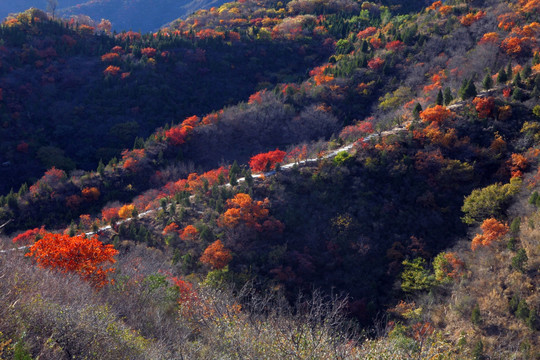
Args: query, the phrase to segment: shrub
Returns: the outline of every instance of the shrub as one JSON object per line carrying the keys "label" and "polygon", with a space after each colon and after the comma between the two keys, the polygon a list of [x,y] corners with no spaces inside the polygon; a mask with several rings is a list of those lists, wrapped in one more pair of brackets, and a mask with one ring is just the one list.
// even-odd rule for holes
{"label": "shrub", "polygon": [[536,117],[540,118],[540,105],[535,105],[533,109],[533,113]]}
{"label": "shrub", "polygon": [[511,199],[520,189],[521,181],[519,178],[514,178],[509,183],[504,185],[498,184],[494,184],[481,189],[474,189],[471,194],[465,198],[462,210],[465,214],[462,220],[467,224],[472,224],[488,217],[499,217],[503,215]]}
{"label": "shrub", "polygon": [[525,269],[528,259],[527,255],[524,249],[520,249],[517,253],[512,259],[512,267],[517,270],[521,272],[525,272]]}
{"label": "shrub", "polygon": [[518,304],[517,308],[515,312],[515,316],[520,319],[525,321],[529,316],[530,314],[530,312],[526,302],[523,300],[521,300]]}
{"label": "shrub", "polygon": [[350,160],[352,159],[352,157],[349,153],[345,151],[341,151],[335,156],[333,160],[334,164],[338,165],[342,165],[346,163]]}
{"label": "shrub", "polygon": [[514,218],[510,226],[510,232],[515,235],[519,233],[521,221],[521,218],[519,217],[515,217],[517,218]]}
{"label": "shrub", "polygon": [[484,359],[483,350],[483,345],[482,341],[478,341],[475,345],[473,349],[472,354],[474,360],[480,360]]}
{"label": "shrub", "polygon": [[478,304],[476,304],[473,309],[471,313],[471,322],[475,325],[479,325],[481,322],[481,316],[480,309]]}
{"label": "shrub", "polygon": [[410,292],[426,290],[430,289],[434,282],[433,276],[431,275],[426,267],[426,261],[422,258],[416,258],[411,261],[407,260],[403,261],[404,269],[401,275],[401,289],[406,292]]}

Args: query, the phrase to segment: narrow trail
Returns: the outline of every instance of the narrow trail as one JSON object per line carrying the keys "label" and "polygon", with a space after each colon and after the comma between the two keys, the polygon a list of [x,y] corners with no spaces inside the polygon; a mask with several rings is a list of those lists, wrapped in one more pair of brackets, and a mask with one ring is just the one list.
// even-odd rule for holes
{"label": "narrow trail", "polygon": [[[296,165],[303,165],[316,162],[325,159],[333,158],[343,151],[349,152],[353,148],[355,143],[353,143],[343,146],[317,158],[311,158],[293,162],[280,166],[280,170],[290,170]],[[406,124],[402,124],[391,129],[380,133],[381,134],[370,134],[363,139],[363,142],[367,142],[378,137],[382,137],[397,133],[402,131],[406,131]],[[127,218],[116,222],[115,226],[130,222],[134,220],[146,217],[162,209],[160,206],[158,208],[145,211],[132,218]],[[98,234],[105,231],[114,230],[111,224],[100,228],[95,231],[87,232],[84,235],[89,236]],[[273,170],[268,172],[253,174],[252,178],[261,178],[275,175],[277,171]],[[4,250],[0,250],[0,253],[6,253],[20,250],[24,250],[30,247],[31,245],[23,246]],[[245,182],[245,177],[237,179],[237,183]],[[221,186],[231,187],[230,182]],[[195,196],[191,195],[189,200],[193,200]]]}

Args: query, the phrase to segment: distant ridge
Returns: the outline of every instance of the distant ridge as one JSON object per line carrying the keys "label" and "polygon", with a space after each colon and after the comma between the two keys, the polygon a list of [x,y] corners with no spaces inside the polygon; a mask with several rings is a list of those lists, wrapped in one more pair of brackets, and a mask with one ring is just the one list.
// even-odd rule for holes
{"label": "distant ridge", "polygon": [[[104,18],[112,21],[113,29],[117,31],[130,30],[145,32],[155,31],[164,25],[178,18],[183,18],[200,9],[207,9],[213,6],[219,6],[227,1],[223,0],[184,0],[178,1],[172,0],[60,0],[56,12],[58,16],[69,18],[76,15],[86,15],[98,22]],[[46,9],[47,5],[46,0],[20,0],[15,3],[11,2],[0,2],[0,18],[3,19],[12,13],[21,12],[31,7]]]}

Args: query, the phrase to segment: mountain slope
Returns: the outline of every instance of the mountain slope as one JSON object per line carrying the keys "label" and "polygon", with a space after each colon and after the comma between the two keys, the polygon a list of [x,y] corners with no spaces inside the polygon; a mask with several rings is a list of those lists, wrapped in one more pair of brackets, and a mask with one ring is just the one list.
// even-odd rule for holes
{"label": "mountain slope", "polygon": [[[4,22],[3,76],[2,132],[13,137],[3,156],[34,158],[32,144],[15,141],[25,127],[38,127],[43,134],[68,137],[80,124],[32,98],[36,91],[55,101],[53,83],[66,80],[52,71],[82,59],[91,68],[81,74],[94,81],[91,87],[79,82],[70,91],[89,102],[72,114],[90,121],[81,136],[120,116],[123,121],[109,132],[129,138],[129,117],[150,133],[95,170],[69,172],[52,166],[32,185],[0,197],[0,219],[6,247],[31,246],[25,258],[20,250],[0,251],[6,281],[2,283],[0,341],[8,351],[62,358],[97,350],[93,342],[82,345],[61,328],[70,321],[84,335],[94,333],[106,339],[108,329],[118,329],[113,341],[131,357],[196,358],[286,358],[327,359],[338,354],[346,359],[439,359],[533,358],[538,352],[538,196],[540,139],[540,1],[437,1],[421,11],[405,14],[384,5],[343,0],[297,0],[289,2],[242,0],[177,20],[156,34],[121,33],[113,36],[82,23],[54,21],[34,10]],[[107,256],[99,267],[86,249],[90,245],[117,253],[115,264]],[[83,310],[65,284],[71,284],[93,301]],[[188,76],[196,87],[179,96],[168,92]],[[93,331],[85,315],[106,320],[100,332]],[[212,98],[242,87],[225,106]],[[42,110],[60,118],[58,123],[40,122]],[[104,143],[99,130],[92,133],[95,146]],[[76,149],[68,149],[62,157],[76,157]],[[57,89],[63,103],[72,99]],[[106,304],[99,318],[96,304]],[[199,111],[181,113],[187,105]],[[101,351],[115,351],[109,342]],[[88,261],[69,261],[87,255]],[[15,101],[27,97],[29,105]]]}

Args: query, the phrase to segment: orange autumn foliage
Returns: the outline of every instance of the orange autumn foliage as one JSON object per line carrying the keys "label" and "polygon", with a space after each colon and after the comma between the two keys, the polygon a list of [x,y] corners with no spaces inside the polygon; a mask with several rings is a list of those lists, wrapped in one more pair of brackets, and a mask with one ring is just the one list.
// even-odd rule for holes
{"label": "orange autumn foliage", "polygon": [[477,97],[473,100],[473,104],[475,105],[476,110],[478,113],[478,117],[481,119],[485,119],[489,117],[493,114],[493,112],[495,105],[494,99],[493,97],[481,98]]}
{"label": "orange autumn foliage", "polygon": [[120,67],[111,65],[104,70],[104,75],[117,76],[120,71]]}
{"label": "orange autumn foliage", "polygon": [[189,127],[193,128],[199,125],[200,119],[198,116],[194,115],[187,118],[181,123],[181,127],[184,127],[189,128]]}
{"label": "orange autumn foliage", "polygon": [[219,118],[218,114],[216,113],[212,113],[207,115],[202,118],[202,122],[204,125],[208,125],[215,124],[218,122]]}
{"label": "orange autumn foliage", "polygon": [[172,223],[166,226],[162,232],[163,235],[167,235],[173,233],[177,233],[179,232],[179,228],[177,224],[173,222]]}
{"label": "orange autumn foliage", "polygon": [[514,153],[511,155],[511,159],[508,162],[510,169],[512,178],[517,177],[522,177],[524,172],[527,168],[529,164],[527,158],[520,154]]}
{"label": "orange autumn foliage", "polygon": [[103,209],[102,212],[102,218],[104,222],[109,223],[117,218],[118,218],[118,214],[119,208],[113,207],[111,208]]}
{"label": "orange autumn foliage", "polygon": [[120,46],[116,45],[118,46],[114,46],[111,50],[112,53],[122,54],[124,53],[124,49]]}
{"label": "orange autumn foliage", "polygon": [[137,166],[140,162],[145,156],[145,149],[135,149],[130,151],[128,150],[123,150],[121,154],[122,156],[123,164],[123,168],[127,170],[134,171],[137,169]]}
{"label": "orange autumn foliage", "polygon": [[373,35],[378,31],[378,29],[374,27],[367,27],[367,28],[357,33],[357,38],[361,40]]}
{"label": "orange autumn foliage", "polygon": [[462,17],[460,19],[461,24],[465,26],[469,26],[471,25],[485,16],[485,12],[483,11],[479,11],[475,13],[469,13]]}
{"label": "orange autumn foliage", "polygon": [[212,170],[200,175],[193,173],[189,174],[188,179],[181,179],[175,182],[168,183],[162,188],[162,192],[159,197],[164,197],[183,192],[192,192],[205,189],[207,183],[208,189],[217,184],[221,184],[220,181],[228,177],[228,169],[221,167],[220,168]]}
{"label": "orange autumn foliage", "polygon": [[381,39],[377,37],[378,38],[371,38],[369,42],[374,49],[377,49],[381,48],[382,44],[382,40]]}
{"label": "orange autumn foliage", "polygon": [[89,214],[83,214],[79,216],[80,222],[80,226],[85,229],[89,229],[91,227],[92,223],[92,222],[91,218]]}
{"label": "orange autumn foliage", "polygon": [[317,67],[316,67],[308,73],[311,77],[312,76],[314,81],[317,86],[325,84],[334,80],[334,76],[332,75],[325,74],[326,70],[332,65],[329,64]]}
{"label": "orange autumn foliage", "polygon": [[207,247],[204,252],[200,259],[202,263],[210,265],[214,269],[223,269],[232,260],[232,256],[230,250],[226,249],[220,240],[216,240],[216,241]]}
{"label": "orange autumn foliage", "polygon": [[229,209],[219,218],[218,225],[222,227],[233,228],[237,226],[241,223],[245,224],[262,232],[262,227],[261,223],[268,217],[269,212],[266,208],[268,205],[268,200],[262,201],[253,201],[249,194],[239,193],[232,199],[227,200],[227,205]]}
{"label": "orange autumn foliage", "polygon": [[512,33],[513,33],[520,36],[525,37],[531,38],[537,35],[540,31],[540,23],[536,22],[531,23],[523,26],[523,28],[515,27],[512,29]]}
{"label": "orange autumn foliage", "polygon": [[83,235],[71,236],[60,234],[46,233],[43,237],[30,247],[29,251],[25,256],[32,257],[40,267],[58,270],[63,273],[73,273],[77,274],[87,281],[91,282],[95,287],[100,288],[109,283],[107,277],[109,273],[114,272],[114,268],[103,268],[107,263],[111,264],[115,263],[114,256],[118,254],[118,251],[114,249],[113,245],[105,245],[97,239],[97,235],[91,238],[87,238]]}
{"label": "orange autumn foliage", "polygon": [[452,12],[453,8],[452,6],[444,5],[445,6],[441,6],[438,10],[441,15],[445,16]]}
{"label": "orange autumn foliage", "polygon": [[453,117],[454,113],[445,107],[440,105],[437,105],[433,107],[420,112],[420,118],[425,122],[431,123],[434,122],[439,124],[452,117]]}
{"label": "orange autumn foliage", "polygon": [[471,245],[471,249],[474,251],[481,246],[490,246],[493,242],[498,240],[504,236],[509,230],[508,225],[500,222],[494,218],[488,218],[482,223],[481,228],[484,234],[477,234],[472,241]]}
{"label": "orange autumn foliage", "polygon": [[145,56],[149,58],[151,58],[155,56],[157,51],[153,48],[152,47],[149,47],[141,49],[141,55]]}
{"label": "orange autumn foliage", "polygon": [[178,290],[178,303],[180,307],[179,311],[182,316],[188,316],[192,315],[199,300],[197,293],[193,288],[193,284],[180,278],[176,277],[169,277],[169,279],[172,283]]}
{"label": "orange autumn foliage", "polygon": [[536,13],[540,12],[540,1],[538,0],[520,0],[518,1],[520,8],[520,12],[527,13],[538,12]]}
{"label": "orange autumn foliage", "polygon": [[499,35],[495,32],[490,32],[485,34],[484,34],[482,38],[479,42],[479,44],[496,44],[499,40]]}
{"label": "orange autumn foliage", "polygon": [[42,190],[48,188],[53,188],[64,181],[67,177],[65,171],[52,167],[51,169],[47,170],[43,176],[35,183],[31,187],[30,185],[29,191],[32,196],[37,196],[41,194],[39,193],[44,191]]}
{"label": "orange autumn foliage", "polygon": [[180,235],[180,238],[185,241],[195,241],[199,235],[199,231],[192,225],[189,225],[185,227]]}
{"label": "orange autumn foliage", "polygon": [[436,10],[442,6],[442,1],[439,0],[434,2],[428,7],[427,8],[427,9],[432,10]]}
{"label": "orange autumn foliage", "polygon": [[43,226],[39,228],[30,229],[20,234],[13,238],[13,243],[25,243],[30,241],[34,241],[39,237],[37,236],[41,236],[46,233]]}
{"label": "orange autumn foliage", "polygon": [[[215,39],[223,39],[226,37],[225,36],[224,32],[214,31],[216,30],[210,29],[203,29],[196,33],[196,37],[200,39],[206,39],[210,38]],[[243,20],[245,19],[240,19]]]}
{"label": "orange autumn foliage", "polygon": [[368,62],[367,66],[371,69],[375,71],[379,70],[383,66],[385,61],[382,59],[378,57],[377,57],[368,61]]}
{"label": "orange autumn foliage", "polygon": [[416,341],[420,342],[422,341],[431,335],[435,330],[435,328],[428,322],[419,322],[415,324],[411,327],[412,336]]}
{"label": "orange autumn foliage", "polygon": [[308,146],[304,145],[302,147],[298,146],[289,151],[286,157],[287,160],[291,162],[297,162],[303,160],[307,158],[307,147]]}
{"label": "orange autumn foliage", "polygon": [[526,42],[525,38],[513,37],[509,37],[505,39],[504,39],[501,44],[501,48],[509,55],[519,55],[523,51],[525,50]]}
{"label": "orange autumn foliage", "polygon": [[386,44],[385,48],[388,50],[393,51],[398,51],[403,49],[405,45],[402,41],[398,40],[394,40],[396,41],[392,41]]}
{"label": "orange autumn foliage", "polygon": [[102,55],[101,60],[104,62],[112,62],[119,59],[120,58],[119,54],[115,52],[110,52],[112,53],[109,53]]}
{"label": "orange autumn foliage", "polygon": [[126,219],[132,216],[133,211],[135,210],[135,206],[131,204],[129,205],[125,205],[121,207],[118,211],[118,216],[122,219]]}
{"label": "orange autumn foliage", "polygon": [[100,191],[96,187],[92,187],[90,188],[84,188],[81,193],[82,193],[82,197],[87,201],[95,201],[99,199],[100,195]]}
{"label": "orange autumn foliage", "polygon": [[[451,252],[449,253],[445,253],[444,256],[445,261],[442,265],[441,269],[443,274],[451,278],[456,278],[463,274],[465,267],[465,262],[461,260],[455,252]],[[440,281],[443,279],[439,277],[435,279]]]}
{"label": "orange autumn foliage", "polygon": [[506,142],[497,132],[494,139],[490,145],[490,150],[497,154],[499,154],[506,150],[507,146]]}
{"label": "orange autumn foliage", "polygon": [[251,95],[250,96],[248,100],[248,104],[262,104],[263,101],[262,96],[262,95],[266,93],[266,88],[265,90],[259,91]]}
{"label": "orange autumn foliage", "polygon": [[498,28],[507,31],[513,28],[518,17],[515,13],[509,12],[511,13],[506,13],[498,16]]}
{"label": "orange autumn foliage", "polygon": [[274,168],[276,164],[281,163],[286,156],[286,152],[277,149],[266,153],[262,153],[254,156],[250,159],[249,164],[251,168],[254,172],[259,172],[268,171]]}
{"label": "orange autumn foliage", "polygon": [[190,127],[172,127],[172,128],[166,131],[165,133],[165,137],[169,142],[171,144],[177,146],[185,143],[187,137],[192,128]]}

